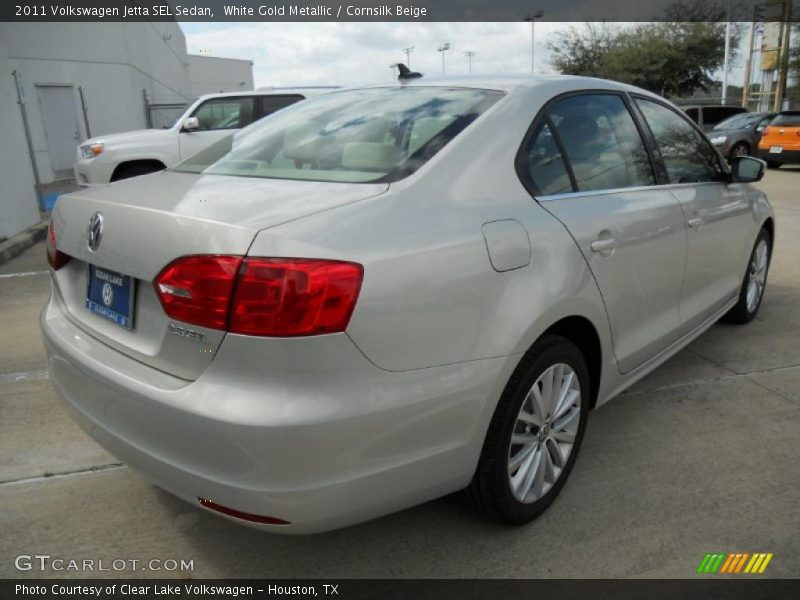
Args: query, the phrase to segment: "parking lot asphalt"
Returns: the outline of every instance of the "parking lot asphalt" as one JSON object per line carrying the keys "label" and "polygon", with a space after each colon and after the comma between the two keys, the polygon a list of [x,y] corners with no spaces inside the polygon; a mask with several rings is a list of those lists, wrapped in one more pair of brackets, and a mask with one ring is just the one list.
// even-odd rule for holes
{"label": "parking lot asphalt", "polygon": [[15,569],[14,558],[22,554],[45,554],[66,559],[193,560],[193,571],[114,571],[94,575],[299,578],[426,577],[528,578],[547,577],[693,577],[706,552],[769,552],[775,555],[762,577],[800,577],[800,245],[800,168],[768,172],[760,187],[769,194],[777,213],[777,240],[766,294],[757,320],[746,326],[719,324],[626,393],[591,414],[581,454],[568,484],[549,510],[529,526],[512,528],[480,520],[458,497],[449,497],[340,531],[305,537],[283,537],[245,528],[202,511],[160,490],[104,452],[69,420],[47,379],[37,316],[49,293],[43,243],[0,267],[0,573],[0,577],[88,577],[93,572],[22,572]]}

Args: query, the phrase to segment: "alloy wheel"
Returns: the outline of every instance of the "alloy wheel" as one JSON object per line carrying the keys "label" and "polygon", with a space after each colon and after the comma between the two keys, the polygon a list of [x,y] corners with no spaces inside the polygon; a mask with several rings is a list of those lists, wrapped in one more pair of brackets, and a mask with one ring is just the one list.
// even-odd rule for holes
{"label": "alloy wheel", "polygon": [[769,254],[767,240],[761,239],[758,244],[752,258],[749,269],[746,300],[747,302],[747,308],[749,312],[754,312],[758,306],[766,283],[767,271],[769,260]]}
{"label": "alloy wheel", "polygon": [[515,498],[522,503],[532,503],[542,498],[558,480],[564,470],[574,446],[580,423],[582,394],[579,378],[573,368],[563,362],[551,366],[538,377],[521,405],[512,434],[508,454],[508,476],[511,490]]}

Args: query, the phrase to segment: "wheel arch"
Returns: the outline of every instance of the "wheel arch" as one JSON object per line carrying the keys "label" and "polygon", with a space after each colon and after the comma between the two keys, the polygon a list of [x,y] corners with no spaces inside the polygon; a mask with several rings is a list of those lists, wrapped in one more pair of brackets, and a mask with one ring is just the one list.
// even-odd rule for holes
{"label": "wheel arch", "polygon": [[586,360],[590,379],[590,408],[594,408],[598,397],[602,375],[602,346],[598,332],[593,323],[584,316],[574,315],[562,318],[546,329],[542,335],[557,335],[565,338],[574,344],[581,352]]}
{"label": "wheel arch", "polygon": [[137,166],[141,166],[154,167],[154,170],[162,170],[167,168],[163,161],[153,158],[148,158],[146,159],[132,159],[123,161],[116,165],[111,175],[110,181],[114,181],[116,176],[118,176],[120,172],[127,168]]}

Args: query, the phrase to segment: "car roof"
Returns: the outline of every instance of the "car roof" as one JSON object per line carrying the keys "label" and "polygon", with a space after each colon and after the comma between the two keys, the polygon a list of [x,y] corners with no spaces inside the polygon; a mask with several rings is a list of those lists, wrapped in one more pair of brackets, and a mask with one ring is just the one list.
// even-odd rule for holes
{"label": "car roof", "polygon": [[311,86],[307,87],[283,87],[261,88],[254,90],[246,90],[234,92],[223,92],[206,94],[198,97],[199,100],[205,100],[210,98],[229,97],[254,96],[294,95],[302,95],[307,97],[324,93],[340,88],[333,86],[329,87],[325,86]]}
{"label": "car roof", "polygon": [[458,87],[482,89],[491,89],[501,91],[509,91],[517,89],[528,89],[552,84],[558,82],[585,82],[587,88],[630,89],[638,89],[626,84],[597,78],[567,75],[476,75],[441,77],[424,77],[402,81],[392,80],[392,81],[361,86],[353,86],[349,89],[358,89],[402,85],[412,87]]}

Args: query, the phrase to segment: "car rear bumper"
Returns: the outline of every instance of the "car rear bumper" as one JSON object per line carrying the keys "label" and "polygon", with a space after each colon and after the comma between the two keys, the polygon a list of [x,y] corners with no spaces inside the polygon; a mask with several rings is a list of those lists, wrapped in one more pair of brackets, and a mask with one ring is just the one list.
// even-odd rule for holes
{"label": "car rear bumper", "polygon": [[789,150],[785,149],[779,153],[771,153],[768,148],[763,150],[760,147],[758,157],[766,161],[784,163],[800,163],[800,150]]}
{"label": "car rear bumper", "polygon": [[75,420],[105,449],[162,487],[198,507],[200,497],[241,512],[283,519],[290,525],[257,525],[280,533],[311,533],[349,525],[432,499],[467,486],[473,473],[495,401],[518,357],[497,358],[406,372],[387,372],[376,367],[363,356],[345,334],[279,341],[228,335],[210,368],[196,381],[183,381],[132,359],[96,341],[64,316],[58,300],[51,299],[40,314],[51,380]]}

